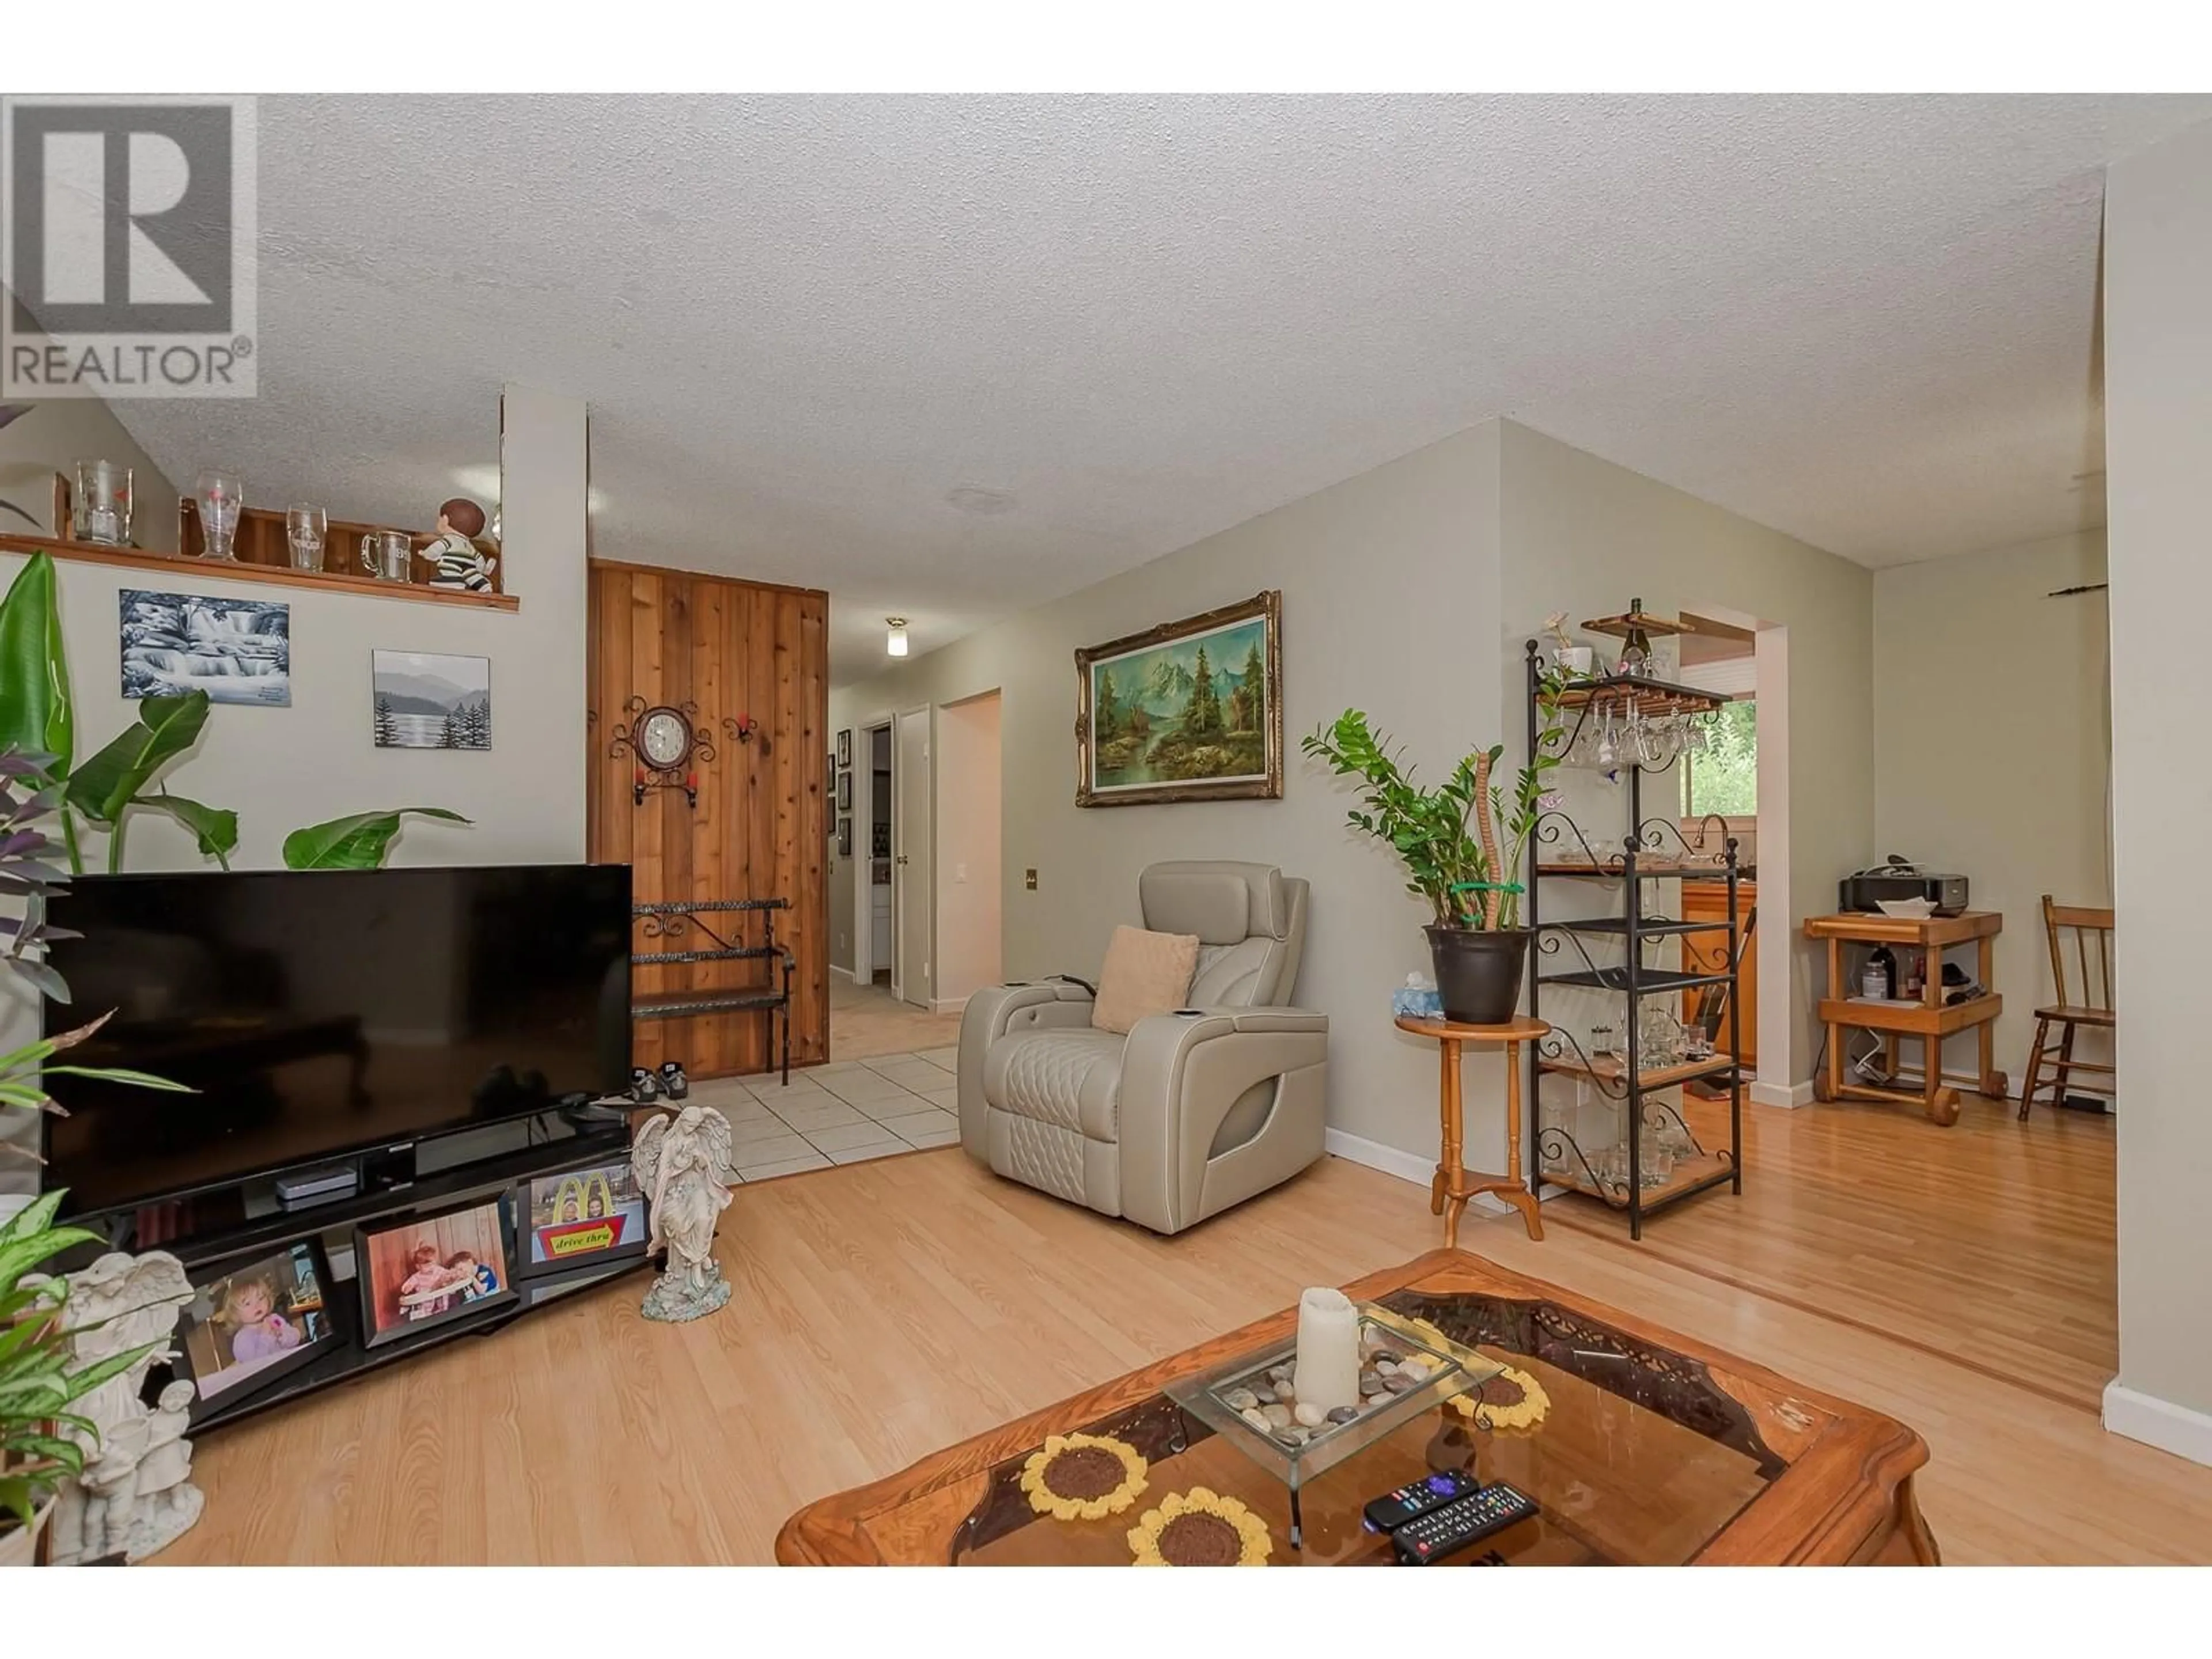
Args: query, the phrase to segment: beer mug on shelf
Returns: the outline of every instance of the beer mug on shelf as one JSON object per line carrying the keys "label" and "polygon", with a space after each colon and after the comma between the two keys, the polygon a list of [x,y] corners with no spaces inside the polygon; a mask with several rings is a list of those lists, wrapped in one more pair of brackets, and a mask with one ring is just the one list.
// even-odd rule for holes
{"label": "beer mug on shelf", "polygon": [[132,469],[102,459],[76,460],[70,531],[75,540],[122,547],[130,544],[133,511]]}
{"label": "beer mug on shelf", "polygon": [[392,529],[368,532],[360,538],[360,560],[364,571],[380,580],[404,583],[411,580],[412,541],[407,532]]}

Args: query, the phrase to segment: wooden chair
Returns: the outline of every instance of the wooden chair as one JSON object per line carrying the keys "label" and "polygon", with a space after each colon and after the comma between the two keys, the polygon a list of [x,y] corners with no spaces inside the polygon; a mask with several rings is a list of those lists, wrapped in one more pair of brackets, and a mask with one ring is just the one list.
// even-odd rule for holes
{"label": "wooden chair", "polygon": [[[2026,1121],[2038,1090],[2048,1083],[2052,1106],[2061,1106],[2069,1086],[2110,1097],[2114,1094],[2112,1065],[2074,1059],[2075,1039],[2081,1025],[2114,1029],[2112,933],[2115,916],[2112,908],[2057,905],[2047,893],[2041,901],[2051,962],[2056,1001],[2036,1009],[2037,1025],[2018,1116]],[[2067,938],[2070,933],[2073,956],[2080,971],[2079,1000],[2069,982]],[[2104,1079],[2070,1084],[2075,1073],[2087,1073]],[[2055,1048],[2049,1042],[2052,1025],[2063,1028]]]}

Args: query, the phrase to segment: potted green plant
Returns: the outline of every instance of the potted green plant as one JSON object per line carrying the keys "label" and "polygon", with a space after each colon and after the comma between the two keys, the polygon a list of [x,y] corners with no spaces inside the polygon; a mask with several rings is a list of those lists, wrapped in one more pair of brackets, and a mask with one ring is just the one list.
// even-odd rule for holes
{"label": "potted green plant", "polygon": [[[61,1481],[82,1471],[88,1447],[97,1449],[97,1430],[88,1419],[68,1412],[69,1405],[136,1364],[151,1349],[143,1346],[71,1370],[72,1346],[63,1315],[70,1291],[66,1279],[37,1277],[37,1271],[76,1245],[97,1242],[100,1236],[82,1228],[52,1225],[64,1193],[41,1195],[0,1227],[0,1565],[27,1565]],[[18,786],[36,785],[52,775],[53,757],[0,750],[0,893],[19,899],[21,914],[0,918],[10,942],[2,960],[46,997],[66,1004],[69,988],[52,968],[33,953],[44,940],[68,935],[46,920],[46,905],[64,878],[45,858],[52,848],[37,823],[55,809],[58,791],[51,787],[19,795]],[[104,1020],[99,1019],[0,1055],[0,1130],[13,1113],[56,1110],[45,1085],[49,1075],[78,1075],[155,1089],[180,1090],[184,1086],[140,1073],[52,1063],[56,1056],[88,1037]],[[0,1138],[0,1152],[21,1152]]]}
{"label": "potted green plant", "polygon": [[1361,805],[1347,813],[1349,824],[1388,843],[1407,866],[1407,889],[1431,904],[1434,920],[1426,928],[1442,1008],[1449,1019],[1478,1025],[1510,1021],[1517,1008],[1531,931],[1520,926],[1521,884],[1513,879],[1545,803],[1544,775],[1560,763],[1540,740],[1531,763],[1518,774],[1510,805],[1492,779],[1503,747],[1477,750],[1462,758],[1442,783],[1423,787],[1387,737],[1373,731],[1364,711],[1350,709],[1301,741],[1305,754],[1327,761],[1334,774],[1361,780]]}

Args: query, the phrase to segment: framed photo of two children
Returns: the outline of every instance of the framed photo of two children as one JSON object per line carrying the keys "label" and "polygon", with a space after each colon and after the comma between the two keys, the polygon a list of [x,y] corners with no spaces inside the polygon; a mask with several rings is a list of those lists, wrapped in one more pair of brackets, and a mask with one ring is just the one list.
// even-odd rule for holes
{"label": "framed photo of two children", "polygon": [[365,1344],[373,1348],[442,1324],[473,1319],[517,1299],[503,1195],[495,1195],[455,1209],[382,1218],[356,1230],[355,1258]]}

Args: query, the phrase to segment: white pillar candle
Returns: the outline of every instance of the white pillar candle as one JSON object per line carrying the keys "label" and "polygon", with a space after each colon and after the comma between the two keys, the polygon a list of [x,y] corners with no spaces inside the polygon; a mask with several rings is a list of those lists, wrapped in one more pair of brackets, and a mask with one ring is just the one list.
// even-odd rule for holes
{"label": "white pillar candle", "polygon": [[1301,1296],[1292,1389],[1297,1402],[1326,1411],[1358,1405],[1358,1353],[1357,1315],[1353,1304],[1340,1291],[1328,1286],[1306,1289]]}

